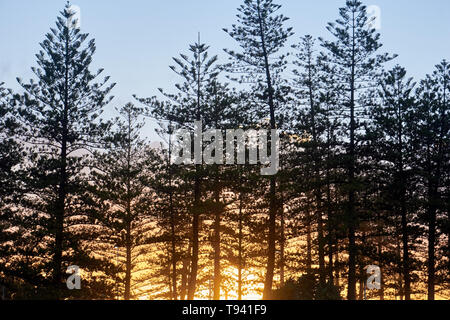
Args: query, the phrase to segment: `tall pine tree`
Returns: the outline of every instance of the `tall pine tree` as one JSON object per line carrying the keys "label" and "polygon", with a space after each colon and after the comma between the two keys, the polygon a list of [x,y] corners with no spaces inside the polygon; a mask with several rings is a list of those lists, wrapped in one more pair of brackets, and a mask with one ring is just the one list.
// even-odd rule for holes
{"label": "tall pine tree", "polygon": [[156,157],[149,145],[140,136],[144,123],[139,120],[144,111],[130,103],[119,109],[120,117],[114,121],[114,130],[106,138],[106,150],[96,152],[92,165],[92,178],[90,182],[91,195],[87,197],[90,201],[96,219],[103,228],[102,232],[99,236],[99,246],[112,259],[116,250],[120,253],[120,261],[117,267],[119,271],[123,276],[123,299],[137,298],[133,291],[134,283],[132,277],[133,272],[139,271],[139,263],[143,260],[144,252],[149,249],[154,231],[152,225],[152,204],[154,196],[151,186]]}
{"label": "tall pine tree", "polygon": [[[405,68],[398,66],[386,73],[381,82],[380,101],[371,111],[374,128],[373,132],[369,127],[367,134],[372,136],[376,164],[372,165],[379,168],[387,174],[380,175],[378,172],[376,179],[380,184],[384,184],[383,201],[385,206],[392,208],[395,217],[399,217],[400,224],[402,249],[402,260],[399,268],[402,272],[404,284],[404,293],[406,301],[411,299],[411,274],[412,270],[411,247],[411,238],[410,225],[412,221],[411,210],[411,198],[414,189],[412,183],[412,166],[411,131],[414,124],[412,120],[412,113],[415,107],[414,90],[415,84],[411,78],[407,78]],[[382,176],[387,176],[388,180],[383,182]]]}
{"label": "tall pine tree", "polygon": [[83,251],[82,237],[77,235],[76,225],[86,223],[86,218],[77,205],[77,196],[87,156],[92,149],[98,146],[99,138],[109,126],[99,120],[104,108],[113,97],[107,97],[115,84],[108,84],[109,76],[95,83],[103,70],[92,73],[89,68],[96,49],[94,39],[87,42],[88,34],[83,34],[72,23],[74,13],[68,3],[57,19],[56,25],[41,44],[42,50],[36,55],[38,67],[31,68],[38,81],[32,80],[28,83],[17,80],[24,90],[23,94],[15,96],[21,120],[26,128],[23,138],[29,147],[29,157],[32,161],[28,179],[28,198],[22,203],[32,212],[30,217],[35,219],[33,228],[42,232],[40,249],[46,252],[39,259],[46,279],[52,278],[53,297],[61,298],[65,295],[61,291],[65,269],[72,264],[77,264],[83,268],[86,257]]}
{"label": "tall pine tree", "polygon": [[444,186],[443,172],[448,172],[450,128],[449,112],[450,86],[450,64],[444,59],[436,68],[434,72],[421,81],[417,91],[418,103],[414,118],[415,124],[413,143],[415,147],[416,163],[420,178],[420,182],[423,186],[421,196],[423,200],[423,220],[428,227],[427,275],[428,300],[435,300],[435,289],[438,279],[436,271],[437,254],[440,243],[441,232],[438,221],[440,216],[446,211],[443,199],[443,190],[449,186]]}
{"label": "tall pine tree", "polygon": [[24,274],[17,270],[17,261],[14,257],[16,252],[14,241],[18,236],[11,231],[16,223],[14,218],[16,210],[14,204],[20,196],[20,178],[21,178],[19,165],[23,162],[24,156],[23,151],[23,147],[17,139],[20,130],[20,126],[15,117],[15,111],[11,102],[11,90],[4,88],[4,84],[0,82],[0,284],[4,298],[13,298],[13,294],[16,293],[21,284],[20,280]]}
{"label": "tall pine tree", "polygon": [[[238,70],[252,77],[256,80],[259,90],[258,95],[262,102],[264,118],[269,114],[270,124],[270,129],[274,130],[278,128],[276,114],[276,77],[284,68],[286,64],[285,55],[279,53],[292,33],[292,28],[285,28],[284,25],[288,18],[281,14],[277,14],[282,5],[274,4],[272,0],[244,0],[244,4],[238,8],[238,24],[232,26],[231,30],[224,29],[231,37],[237,41],[241,48],[241,53],[230,50],[225,50],[230,56],[232,61],[228,66],[229,71]],[[276,219],[277,213],[276,176],[270,176],[269,206],[267,267],[264,284],[264,298],[269,300],[272,289],[275,265],[276,241]]]}
{"label": "tall pine tree", "polygon": [[357,177],[358,173],[358,145],[357,136],[361,129],[361,118],[367,106],[367,101],[365,96],[371,88],[373,89],[376,84],[380,69],[384,63],[392,59],[388,54],[376,55],[381,46],[380,41],[380,34],[370,27],[366,7],[358,0],[347,0],[345,7],[340,8],[340,18],[334,23],[329,23],[327,28],[335,39],[331,41],[322,40],[322,45],[328,52],[330,64],[335,64],[339,82],[343,84],[343,99],[340,106],[346,111],[346,118],[344,122],[348,143],[345,143],[346,151],[347,185],[345,186],[348,196],[346,212],[346,219],[348,230],[348,300],[356,300],[356,278],[357,250],[356,235],[358,227],[358,201],[357,197],[358,185]]}

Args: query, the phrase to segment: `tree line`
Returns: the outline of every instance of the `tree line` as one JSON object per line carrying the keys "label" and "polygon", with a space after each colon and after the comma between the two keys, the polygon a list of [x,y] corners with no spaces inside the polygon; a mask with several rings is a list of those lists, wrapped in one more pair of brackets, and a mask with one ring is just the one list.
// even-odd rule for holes
{"label": "tree line", "polygon": [[[347,0],[334,22],[328,24],[329,36],[325,39],[308,35],[296,37],[279,5],[270,0],[244,0],[238,10],[237,21],[224,32],[237,42],[237,50],[224,49],[229,59],[222,63],[200,39],[174,59],[170,69],[178,75],[178,85],[156,97],[134,97],[134,101],[117,107],[117,118],[107,119],[101,113],[112,105],[114,84],[101,70],[90,70],[96,48],[94,40],[71,25],[74,15],[68,2],[41,44],[32,80],[17,79],[22,92],[14,92],[0,84],[0,281],[4,299],[195,299],[240,299],[257,295],[266,299],[391,299],[449,298],[450,252],[450,123],[449,119],[450,63],[444,59],[422,80],[414,80],[403,66],[395,65],[396,54],[383,53],[379,33],[373,29],[365,6],[358,0]],[[260,176],[260,165],[230,165],[212,164],[174,165],[170,160],[174,156],[173,135],[178,128],[192,130],[195,121],[201,121],[205,129],[276,129],[280,134],[280,171],[274,176]],[[367,265],[378,265],[381,270],[381,290],[366,291]],[[73,264],[81,267],[82,290],[67,290],[66,269]],[[157,124],[162,143],[158,148],[143,137],[143,127],[149,119]]]}

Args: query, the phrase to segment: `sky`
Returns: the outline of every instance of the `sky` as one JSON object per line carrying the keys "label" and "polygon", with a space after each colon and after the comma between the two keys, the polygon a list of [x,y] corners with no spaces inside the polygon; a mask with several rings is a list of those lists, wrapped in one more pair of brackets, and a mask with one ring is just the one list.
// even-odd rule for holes
{"label": "sky", "polygon": [[[105,114],[109,116],[115,115],[113,108],[134,100],[132,96],[147,97],[158,95],[158,87],[173,93],[173,85],[179,77],[169,69],[173,57],[182,52],[187,52],[188,45],[195,42],[200,31],[202,41],[210,45],[211,54],[217,54],[224,63],[227,58],[223,52],[223,48],[235,48],[236,44],[222,29],[231,26],[236,20],[237,8],[244,0],[126,0],[74,0],[70,3],[79,7],[81,12],[81,30],[96,39],[97,50],[91,69],[105,68],[104,75],[109,75],[117,85],[113,91],[115,98]],[[433,71],[435,65],[443,59],[450,60],[450,0],[369,0],[363,2],[367,5],[377,5],[380,9],[381,32],[383,46],[382,51],[400,54],[395,62],[407,68],[410,75],[418,79]],[[19,90],[16,77],[28,80],[32,78],[31,67],[36,65],[35,55],[40,49],[39,44],[55,22],[59,13],[64,7],[66,0],[0,0],[0,82],[5,82],[8,88]],[[330,38],[325,26],[338,17],[338,8],[345,4],[345,0],[274,0],[283,6],[281,12],[291,19],[286,24],[294,28],[295,35],[290,39],[289,44],[298,42],[299,37],[308,34],[317,37]],[[159,140],[150,122],[145,131],[150,140]]]}

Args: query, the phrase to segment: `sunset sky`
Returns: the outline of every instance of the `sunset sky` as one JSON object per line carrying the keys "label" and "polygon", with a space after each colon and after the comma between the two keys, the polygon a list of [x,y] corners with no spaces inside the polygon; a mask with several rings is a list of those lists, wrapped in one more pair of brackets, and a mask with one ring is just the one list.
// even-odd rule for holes
{"label": "sunset sky", "polygon": [[[450,300],[450,210],[450,0],[367,0],[193,0],[189,1],[107,0],[0,0],[0,300],[54,299],[59,300],[343,300]],[[79,30],[72,25],[74,10],[80,10]],[[371,12],[376,12],[374,32]]]}
{"label": "sunset sky", "polygon": [[[132,95],[136,94],[141,97],[148,97],[159,94],[157,88],[162,87],[170,91],[178,78],[168,67],[172,62],[171,57],[187,51],[188,45],[196,41],[200,31],[202,40],[211,46],[211,53],[220,55],[222,63],[227,61],[222,48],[235,48],[235,42],[221,29],[230,26],[235,20],[236,8],[243,2],[239,0],[147,1],[143,0],[119,1],[94,0],[77,0],[70,3],[81,8],[81,29],[96,39],[97,49],[93,65],[104,68],[106,73],[117,85],[113,92],[115,96],[114,105],[121,105],[133,100]],[[449,15],[450,0],[419,1],[397,0],[378,0],[366,3],[379,6],[381,10],[381,33],[385,51],[400,54],[394,62],[405,66],[413,77],[421,78],[442,60],[442,54],[450,51],[450,39]],[[0,61],[0,81],[5,81],[8,88],[19,89],[15,77],[27,79],[33,76],[29,68],[35,65],[35,55],[40,49],[39,44],[54,23],[58,12],[62,10],[67,1],[61,0],[31,1],[14,1],[0,0],[0,36],[2,44],[2,55]],[[287,23],[294,28],[295,36],[290,39],[290,45],[305,34],[328,37],[327,24],[338,17],[338,7],[343,5],[345,1],[328,0],[312,1],[284,0],[278,2],[283,5],[282,12],[292,19]],[[158,139],[150,125],[146,131],[151,140]]]}

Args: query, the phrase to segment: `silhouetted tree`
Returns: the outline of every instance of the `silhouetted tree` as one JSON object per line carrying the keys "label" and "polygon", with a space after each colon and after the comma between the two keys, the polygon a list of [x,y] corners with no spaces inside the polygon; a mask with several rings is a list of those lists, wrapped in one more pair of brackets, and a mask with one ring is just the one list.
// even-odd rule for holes
{"label": "silhouetted tree", "polygon": [[[201,121],[204,130],[215,128],[222,123],[227,116],[226,112],[234,98],[228,93],[229,89],[218,81],[218,76],[220,71],[217,63],[217,56],[209,57],[208,46],[199,42],[190,46],[191,57],[182,53],[179,58],[172,58],[176,64],[170,68],[181,77],[184,82],[176,85],[178,92],[173,95],[160,90],[169,101],[160,103],[156,98],[142,99],[137,99],[152,109],[151,115],[155,118],[162,121],[170,121],[176,128],[193,129],[194,121]],[[211,202],[206,201],[208,187],[205,183],[204,176],[208,174],[208,170],[204,166],[203,159],[197,159],[194,171],[188,170],[185,174],[185,178],[194,180],[193,191],[193,199],[191,208],[192,220],[191,251],[192,249],[187,299],[192,300],[197,289],[197,277],[199,266],[199,245],[200,215],[216,212],[215,237],[220,237],[220,214],[211,207]],[[219,298],[220,286],[220,241],[216,240],[215,255],[215,297]],[[220,194],[220,190],[216,190],[215,197]]]}
{"label": "silhouetted tree", "polygon": [[12,298],[12,294],[17,291],[20,285],[17,281],[20,277],[21,273],[17,269],[16,261],[13,257],[17,251],[14,246],[14,241],[18,236],[10,231],[16,226],[14,204],[20,196],[20,180],[21,178],[19,165],[24,161],[23,147],[17,139],[21,127],[15,118],[15,111],[11,102],[11,90],[4,88],[4,83],[0,83],[0,285],[3,289],[6,297]]}
{"label": "silhouetted tree", "polygon": [[[259,93],[262,103],[270,116],[270,129],[277,129],[276,108],[275,75],[286,66],[285,56],[279,53],[292,33],[292,28],[285,28],[284,25],[288,18],[282,15],[275,14],[282,6],[274,4],[272,0],[244,0],[244,4],[238,8],[238,24],[233,26],[231,30],[224,29],[231,37],[237,41],[242,48],[242,52],[237,52],[230,50],[225,50],[231,57],[233,62],[227,66],[228,70],[232,71],[237,69],[255,79],[260,89]],[[271,176],[270,181],[268,235],[268,251],[267,266],[264,287],[264,298],[269,300],[271,293],[275,266],[276,218],[277,213],[276,182],[275,176]]]}
{"label": "silhouetted tree", "polygon": [[83,33],[71,23],[73,14],[68,3],[57,19],[56,25],[41,44],[42,49],[37,55],[38,67],[32,69],[38,81],[32,80],[27,84],[17,79],[25,92],[15,97],[20,117],[26,131],[23,135],[23,139],[29,146],[29,159],[31,163],[26,183],[28,196],[23,200],[22,204],[30,214],[27,218],[32,219],[31,225],[25,227],[37,237],[39,251],[33,259],[42,266],[39,272],[46,279],[52,277],[55,298],[62,298],[65,294],[59,291],[65,266],[76,263],[81,267],[87,256],[83,249],[82,239],[89,234],[75,236],[77,227],[86,222],[86,217],[77,205],[77,196],[88,152],[98,146],[98,138],[108,129],[108,125],[99,120],[103,109],[112,98],[108,96],[114,84],[108,85],[108,77],[98,83],[94,82],[103,70],[93,73],[89,69],[96,49],[94,39],[86,43],[88,35]]}
{"label": "silhouetted tree", "polygon": [[440,236],[441,232],[438,228],[438,217],[446,211],[443,199],[443,190],[449,186],[444,186],[443,172],[448,172],[449,156],[450,123],[448,102],[450,98],[450,64],[445,60],[438,65],[433,73],[420,82],[417,92],[418,106],[414,115],[415,127],[413,140],[415,159],[415,164],[419,170],[420,182],[424,188],[421,194],[423,201],[423,220],[428,228],[428,256],[427,260],[428,274],[428,300],[435,300],[436,272],[436,250],[440,245]]}
{"label": "silhouetted tree", "polygon": [[376,55],[381,46],[379,40],[381,35],[369,26],[369,19],[364,5],[359,0],[346,0],[346,6],[340,9],[340,18],[334,23],[329,23],[327,28],[336,40],[332,41],[322,40],[322,45],[328,52],[330,62],[336,66],[337,78],[343,85],[342,89],[344,98],[341,102],[341,108],[345,109],[347,121],[343,124],[348,132],[346,147],[347,151],[347,178],[348,202],[346,212],[346,218],[348,229],[348,254],[349,258],[348,269],[348,299],[352,300],[356,299],[356,273],[357,253],[356,234],[358,226],[357,198],[358,184],[357,180],[358,146],[357,136],[361,129],[361,117],[368,104],[367,97],[368,90],[374,87],[381,67],[384,63],[392,59],[388,54]]}
{"label": "silhouetted tree", "polygon": [[106,150],[96,152],[92,165],[92,177],[89,188],[91,190],[89,199],[96,219],[103,229],[99,237],[99,246],[110,259],[114,259],[115,249],[124,254],[123,261],[117,261],[117,269],[124,272],[124,291],[123,296],[126,301],[135,296],[132,290],[132,273],[139,270],[139,265],[153,240],[154,230],[152,212],[152,205],[154,194],[151,183],[157,158],[147,142],[140,137],[142,128],[144,124],[140,119],[144,110],[129,103],[119,109],[120,117],[114,121],[114,130],[105,138]]}
{"label": "silhouetted tree", "polygon": [[410,229],[409,225],[412,221],[411,212],[412,208],[411,199],[413,190],[412,181],[412,164],[411,131],[415,124],[412,120],[412,113],[415,107],[414,90],[415,83],[412,78],[407,78],[405,69],[397,65],[395,68],[386,73],[381,82],[380,101],[370,112],[373,119],[374,130],[368,129],[368,134],[372,135],[375,157],[378,165],[374,164],[374,168],[380,166],[382,171],[386,173],[388,181],[382,182],[384,174],[376,173],[375,179],[381,183],[387,183],[385,191],[387,193],[383,199],[384,204],[394,210],[395,216],[400,216],[402,244],[402,257],[401,268],[404,281],[404,292],[406,301],[411,299],[411,270]]}

